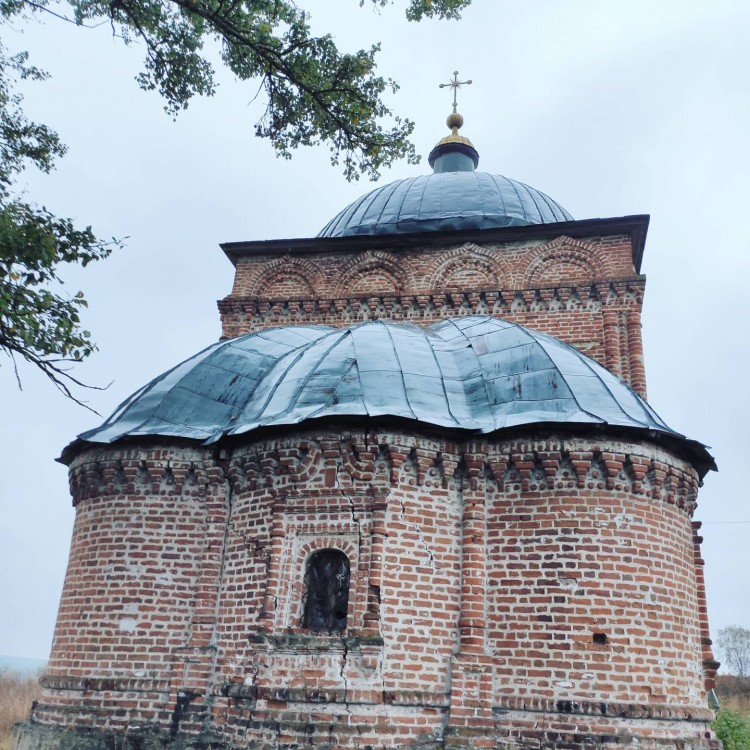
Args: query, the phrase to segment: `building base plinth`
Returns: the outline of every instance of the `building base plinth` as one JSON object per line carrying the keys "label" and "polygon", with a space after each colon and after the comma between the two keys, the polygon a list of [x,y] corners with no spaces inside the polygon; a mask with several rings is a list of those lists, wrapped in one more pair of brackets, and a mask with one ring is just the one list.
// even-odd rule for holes
{"label": "building base plinth", "polygon": [[[576,731],[556,731],[544,726],[543,720],[534,728],[521,729],[500,721],[493,727],[478,727],[446,728],[443,736],[419,735],[395,743],[392,737],[385,737],[376,750],[561,750],[671,750],[720,750],[720,745],[708,728],[705,733],[697,732],[691,736],[646,736],[628,733],[601,734]],[[351,744],[338,742],[331,736],[319,742],[309,742],[311,736],[304,737],[293,731],[285,731],[283,726],[276,726],[277,738],[269,742],[269,737],[222,738],[218,735],[182,733],[175,737],[151,727],[113,731],[50,726],[24,721],[14,726],[12,749],[17,750],[293,750],[306,749],[335,750],[346,747],[361,750],[373,750],[374,745],[360,745],[355,739]]]}
{"label": "building base plinth", "polygon": [[56,726],[41,725],[33,722],[21,722],[14,726],[11,746],[12,750],[231,750],[230,745],[216,738],[189,736],[170,737],[168,733],[161,732],[154,728],[140,728],[136,730],[123,730],[111,731],[80,728],[72,729]]}

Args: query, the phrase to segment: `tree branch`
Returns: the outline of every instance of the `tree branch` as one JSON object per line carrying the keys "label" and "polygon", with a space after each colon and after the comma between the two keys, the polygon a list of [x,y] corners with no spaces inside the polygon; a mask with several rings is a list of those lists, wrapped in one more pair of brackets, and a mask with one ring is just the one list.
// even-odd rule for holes
{"label": "tree branch", "polygon": [[85,28],[92,29],[97,28],[106,22],[92,25],[77,22],[76,20],[55,12],[46,6],[35,2],[32,0],[22,0],[24,4],[30,7],[35,11],[40,11],[48,14],[58,19],[71,24]]}

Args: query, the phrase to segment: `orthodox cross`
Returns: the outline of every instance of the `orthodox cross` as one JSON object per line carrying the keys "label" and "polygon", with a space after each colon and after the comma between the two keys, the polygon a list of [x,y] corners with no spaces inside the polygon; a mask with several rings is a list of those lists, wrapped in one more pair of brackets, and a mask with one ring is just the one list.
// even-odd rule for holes
{"label": "orthodox cross", "polygon": [[454,79],[448,83],[443,83],[439,84],[439,88],[450,87],[453,89],[453,112],[457,113],[457,90],[463,85],[467,85],[472,83],[472,80],[462,81],[458,81],[458,71],[453,71]]}

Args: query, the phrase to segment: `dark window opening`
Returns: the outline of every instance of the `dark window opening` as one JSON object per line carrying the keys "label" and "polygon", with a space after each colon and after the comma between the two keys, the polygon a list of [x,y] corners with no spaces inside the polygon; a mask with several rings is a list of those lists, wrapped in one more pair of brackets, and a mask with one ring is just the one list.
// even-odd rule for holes
{"label": "dark window opening", "polygon": [[350,567],[348,557],[342,552],[335,549],[326,549],[315,552],[308,560],[304,579],[305,589],[303,627],[316,632],[329,631],[341,631],[346,630],[350,579]]}
{"label": "dark window opening", "polygon": [[606,634],[602,633],[593,633],[593,643],[602,645],[607,644],[608,640]]}

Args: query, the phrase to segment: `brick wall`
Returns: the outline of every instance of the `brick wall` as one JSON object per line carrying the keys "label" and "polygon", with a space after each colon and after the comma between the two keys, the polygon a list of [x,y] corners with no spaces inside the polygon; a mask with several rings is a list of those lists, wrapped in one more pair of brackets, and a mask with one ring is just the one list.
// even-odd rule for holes
{"label": "brick wall", "polygon": [[[73,546],[44,694],[32,717],[37,726],[87,727],[149,747],[144,732],[192,747],[210,737],[214,747],[371,747],[512,745],[579,748],[637,741],[644,747],[710,747],[704,696],[704,630],[698,592],[701,578],[691,523],[698,481],[693,469],[670,451],[643,440],[588,438],[559,432],[498,441],[448,441],[427,433],[361,431],[334,425],[252,441],[218,452],[163,444],[138,450],[114,447],[85,450],[71,465],[71,483],[77,515]],[[311,633],[301,626],[304,568],[310,553],[324,548],[340,549],[350,559],[351,579],[347,630],[341,634]]]}
{"label": "brick wall", "polygon": [[[208,562],[212,514],[216,500],[222,510],[226,502],[221,469],[204,461],[204,451],[114,450],[71,471],[71,486],[76,512],[70,557],[58,615],[50,661],[41,681],[49,697],[43,711],[46,721],[89,726],[128,727],[136,715],[139,723],[165,720],[174,680],[181,686],[191,680],[187,666],[177,675],[179,656],[200,634],[203,575]],[[210,570],[208,588],[215,587],[219,568]],[[210,611],[215,607],[215,593],[210,593]],[[221,524],[222,536],[227,520],[223,517]]]}

